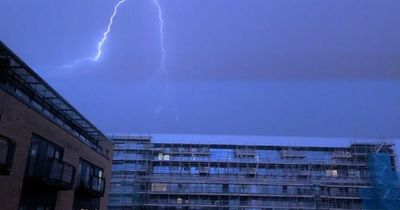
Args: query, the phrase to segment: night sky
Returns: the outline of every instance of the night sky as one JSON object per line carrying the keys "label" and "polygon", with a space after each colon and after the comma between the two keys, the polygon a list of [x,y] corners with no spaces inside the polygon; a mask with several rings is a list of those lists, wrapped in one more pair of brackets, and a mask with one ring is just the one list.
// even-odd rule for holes
{"label": "night sky", "polygon": [[[94,56],[117,0],[0,0],[0,39],[100,129],[106,133],[173,133],[286,136],[377,137],[400,138],[400,1],[394,0],[159,0],[163,13],[166,56],[166,70],[169,74],[169,90],[165,91],[166,77],[158,73],[161,57],[158,12],[152,0],[126,0],[115,17],[113,26],[103,47],[103,54],[97,62],[82,62],[74,68],[61,68],[81,58]],[[158,115],[156,111],[159,106],[163,106]]]}

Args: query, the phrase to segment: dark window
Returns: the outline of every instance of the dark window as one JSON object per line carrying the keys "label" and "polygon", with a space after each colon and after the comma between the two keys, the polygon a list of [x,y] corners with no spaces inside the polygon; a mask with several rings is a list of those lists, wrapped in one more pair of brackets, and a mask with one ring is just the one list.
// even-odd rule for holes
{"label": "dark window", "polygon": [[79,162],[78,175],[77,190],[74,197],[74,209],[79,210],[84,209],[91,210],[95,210],[99,209],[100,203],[100,197],[104,195],[105,180],[103,176],[103,169],[81,158]]}
{"label": "dark window", "polygon": [[10,59],[6,58],[0,58],[0,83],[4,83],[7,82],[7,81],[9,77],[8,72],[10,68]]}
{"label": "dark window", "polygon": [[80,159],[78,173],[79,179],[81,182],[90,183],[88,182],[92,181],[93,177],[102,178],[103,178],[103,169],[102,169],[91,163],[82,159]]}
{"label": "dark window", "polygon": [[73,187],[74,180],[75,176],[75,167],[68,163],[62,161],[63,155],[63,148],[35,134],[32,137],[30,151],[27,163],[25,178],[29,181],[37,184],[41,183],[47,185],[52,185],[57,188],[61,190],[67,190]]}
{"label": "dark window", "polygon": [[0,175],[8,175],[12,166],[12,164],[15,148],[15,144],[12,140],[0,135]]}
{"label": "dark window", "polygon": [[223,193],[229,193],[229,184],[223,184]]}
{"label": "dark window", "polygon": [[21,195],[20,204],[20,210],[37,210],[41,209],[46,210],[53,210],[56,202],[58,190],[67,190],[72,189],[75,175],[75,168],[71,165],[62,161],[63,155],[63,148],[36,134],[33,134],[31,142],[24,183]]}
{"label": "dark window", "polygon": [[287,185],[283,185],[282,188],[282,193],[286,194],[287,192],[288,194],[288,186]]}
{"label": "dark window", "polygon": [[30,157],[39,158],[50,158],[60,160],[62,160],[63,154],[63,148],[35,134],[34,134],[32,139],[30,151]]}
{"label": "dark window", "polygon": [[142,183],[140,185],[140,192],[142,192],[146,191],[146,185]]}

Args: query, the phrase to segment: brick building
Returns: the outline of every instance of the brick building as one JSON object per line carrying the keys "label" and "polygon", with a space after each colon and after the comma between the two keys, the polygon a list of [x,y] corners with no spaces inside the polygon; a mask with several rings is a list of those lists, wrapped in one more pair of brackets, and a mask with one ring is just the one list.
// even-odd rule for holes
{"label": "brick building", "polygon": [[8,48],[0,41],[0,201],[2,210],[12,210],[19,209],[23,210],[82,209],[90,210],[107,208],[109,183],[113,147],[111,142],[95,127]]}

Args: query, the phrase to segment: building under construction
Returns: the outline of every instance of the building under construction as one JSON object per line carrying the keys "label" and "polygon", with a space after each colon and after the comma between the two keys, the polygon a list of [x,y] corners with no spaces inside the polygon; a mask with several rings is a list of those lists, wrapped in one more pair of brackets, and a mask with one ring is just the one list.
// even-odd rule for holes
{"label": "building under construction", "polygon": [[[208,139],[194,139],[190,141],[165,139],[161,141],[147,137],[129,137],[112,137],[115,146],[110,193],[109,209],[267,209],[370,209],[376,209],[374,199],[382,200],[389,189],[391,193],[388,199],[398,204],[397,184],[393,175],[389,185],[380,185],[381,193],[373,198],[376,193],[373,189],[377,186],[379,178],[386,178],[385,174],[396,174],[396,159],[394,151],[394,145],[385,141],[348,141],[347,146],[297,146],[281,143],[278,136],[269,142],[260,140],[265,145],[251,143],[245,138],[236,142],[225,138],[216,138],[218,143],[208,142]],[[371,156],[385,157],[383,162],[375,158],[371,162]],[[375,162],[379,161],[379,166],[371,164]],[[336,142],[328,142],[327,144],[336,144]]]}

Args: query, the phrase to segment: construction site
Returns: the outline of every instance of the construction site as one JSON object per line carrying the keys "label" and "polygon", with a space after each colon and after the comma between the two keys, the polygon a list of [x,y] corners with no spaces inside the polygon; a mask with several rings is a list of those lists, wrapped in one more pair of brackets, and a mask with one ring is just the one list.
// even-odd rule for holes
{"label": "construction site", "polygon": [[396,173],[396,158],[393,144],[387,141],[353,141],[346,147],[288,146],[198,143],[157,142],[152,140],[152,136],[111,136],[115,146],[109,201],[109,209],[296,209],[377,209],[376,206],[385,207],[381,209],[394,209],[399,203],[398,187]]}

